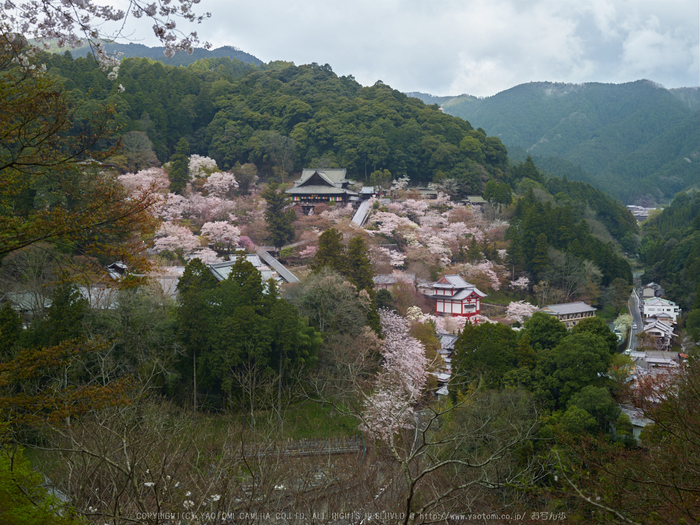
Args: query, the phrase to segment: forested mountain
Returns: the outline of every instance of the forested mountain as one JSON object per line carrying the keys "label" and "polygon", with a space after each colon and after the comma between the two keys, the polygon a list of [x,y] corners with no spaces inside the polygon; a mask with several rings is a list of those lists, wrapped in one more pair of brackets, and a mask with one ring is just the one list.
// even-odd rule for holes
{"label": "forested mountain", "polygon": [[161,162],[167,161],[179,139],[186,138],[191,152],[212,157],[224,168],[252,161],[264,170],[276,169],[287,174],[306,166],[346,167],[351,177],[366,180],[375,170],[387,170],[395,176],[406,174],[415,182],[451,179],[458,181],[464,193],[481,192],[487,178],[504,179],[508,170],[507,152],[500,140],[473,128],[468,122],[444,113],[379,82],[372,87],[363,87],[350,76],[337,77],[329,66],[271,63],[258,67],[225,58],[200,60],[187,67],[172,67],[147,59],[126,59],[122,61],[118,81],[108,81],[92,59],[73,59],[67,55],[48,56],[50,72],[64,79],[65,86],[79,96],[116,105],[115,118],[123,133],[134,131],[146,132]]}
{"label": "forested mountain", "polygon": [[678,192],[696,185],[700,179],[700,92],[698,88],[666,89],[646,80],[617,85],[593,83],[580,84],[532,83],[520,85],[490,97],[480,98],[463,95],[442,103],[445,112],[465,119],[502,140],[509,150],[523,149],[544,169],[553,174],[590,182],[628,202],[653,203],[668,200]]}
{"label": "forested mountain", "polygon": [[[224,46],[211,50],[200,48],[194,48],[192,54],[182,51],[176,53],[171,58],[164,55],[165,47],[149,47],[138,43],[121,44],[109,41],[104,43],[105,51],[111,55],[117,53],[124,58],[147,58],[161,62],[166,65],[179,66],[186,66],[198,60],[210,58],[220,58],[225,57],[256,65],[261,65],[262,61],[256,57],[232,46]],[[70,50],[71,55],[75,57],[85,57],[92,53],[91,46],[87,45]]]}
{"label": "forested mountain", "polygon": [[[227,58],[202,59],[186,67],[172,67],[147,59],[123,59],[117,81],[109,81],[90,58],[74,59],[67,55],[49,55],[49,72],[59,77],[76,98],[90,98],[81,111],[90,110],[97,101],[115,104],[115,120],[125,141],[123,169],[132,169],[143,152],[138,148],[149,149],[151,144],[160,162],[169,161],[177,143],[186,138],[190,153],[213,157],[225,170],[238,164],[254,163],[263,175],[287,175],[308,166],[346,167],[350,177],[366,181],[372,172],[387,170],[395,176],[406,174],[416,183],[440,182],[456,197],[483,191],[486,180],[493,179],[515,186],[525,178],[542,184],[559,205],[571,206],[577,222],[585,218],[594,234],[606,244],[615,238],[627,253],[634,252],[638,233],[634,219],[626,210],[588,184],[553,178],[546,182],[531,160],[511,167],[507,161],[507,151],[498,138],[489,137],[466,122],[381,84],[362,88],[352,77],[337,77],[328,66],[310,65],[297,66],[282,62],[255,66]],[[129,134],[139,133],[147,138],[145,145],[134,145]]]}
{"label": "forested mountain", "polygon": [[[428,105],[436,104],[441,105],[455,98],[456,97],[450,96],[436,96],[429,94],[418,92],[406,92],[406,96],[417,98],[421,100]],[[460,96],[466,96],[465,94]]]}
{"label": "forested mountain", "polygon": [[[642,261],[648,266],[644,276],[645,282],[654,281],[662,284],[670,298],[678,302],[685,311],[689,310],[694,306],[700,310],[700,298],[698,292],[700,284],[700,192],[679,193],[668,208],[664,209],[662,213],[649,219],[644,226],[644,237],[640,251]],[[696,322],[700,330],[700,312]]]}

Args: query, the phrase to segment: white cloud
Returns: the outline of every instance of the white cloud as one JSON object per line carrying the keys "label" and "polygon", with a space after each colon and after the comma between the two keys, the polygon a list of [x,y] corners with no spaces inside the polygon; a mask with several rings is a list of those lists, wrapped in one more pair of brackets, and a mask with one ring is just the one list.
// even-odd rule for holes
{"label": "white cloud", "polygon": [[440,95],[466,93],[485,96],[529,81],[588,82],[626,82],[645,77],[669,87],[700,84],[698,58],[700,5],[697,0],[534,0],[356,0],[349,2],[334,0],[210,0],[199,5],[213,14],[213,18],[196,28],[202,38],[210,41],[216,46],[233,45],[266,61],[285,60],[300,64],[313,62],[330,64],[337,74],[355,76],[361,84],[369,85],[379,79],[402,91],[425,91]]}

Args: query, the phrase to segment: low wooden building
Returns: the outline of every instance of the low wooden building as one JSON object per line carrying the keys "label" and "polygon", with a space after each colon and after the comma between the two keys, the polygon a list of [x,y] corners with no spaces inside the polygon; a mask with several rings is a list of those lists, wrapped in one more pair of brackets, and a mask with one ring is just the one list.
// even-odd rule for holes
{"label": "low wooden building", "polygon": [[567,329],[570,329],[584,319],[588,317],[593,317],[597,309],[581,301],[577,302],[548,305],[540,309],[539,311],[549,314],[555,317],[566,325]]}

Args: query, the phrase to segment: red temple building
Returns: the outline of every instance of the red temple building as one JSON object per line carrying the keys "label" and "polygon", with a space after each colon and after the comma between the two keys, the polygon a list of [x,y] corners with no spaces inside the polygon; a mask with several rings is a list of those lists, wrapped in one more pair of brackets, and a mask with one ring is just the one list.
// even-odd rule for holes
{"label": "red temple building", "polygon": [[435,309],[436,315],[444,316],[467,317],[472,317],[476,315],[481,315],[481,299],[487,296],[476,287],[476,286],[465,281],[458,275],[446,275],[432,284],[426,295],[435,301]]}

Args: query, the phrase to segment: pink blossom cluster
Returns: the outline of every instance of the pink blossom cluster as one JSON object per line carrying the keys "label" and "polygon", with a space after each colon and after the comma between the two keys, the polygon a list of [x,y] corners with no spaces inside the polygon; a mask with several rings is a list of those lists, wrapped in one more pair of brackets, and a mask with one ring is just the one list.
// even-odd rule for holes
{"label": "pink blossom cluster", "polygon": [[204,222],[208,222],[217,219],[228,218],[228,215],[234,210],[235,205],[232,201],[213,196],[203,196],[197,193],[190,193],[187,199],[187,203],[185,215],[189,216]]}
{"label": "pink blossom cluster", "polygon": [[393,201],[387,204],[387,209],[393,213],[407,215],[412,215],[417,218],[419,218],[425,215],[430,206],[428,202],[424,200],[406,199],[407,200]]}
{"label": "pink blossom cluster", "polygon": [[477,242],[483,242],[484,238],[484,233],[479,228],[473,227],[469,227],[465,224],[461,222],[454,222],[448,224],[442,229],[437,232],[437,235],[441,238],[447,241],[465,240],[470,237],[475,238]]}
{"label": "pink blossom cluster", "polygon": [[432,201],[434,206],[442,207],[447,206],[452,207],[454,203],[451,201],[451,197],[446,193],[442,192],[438,192],[437,198]]}
{"label": "pink blossom cluster", "polygon": [[251,252],[255,250],[256,246],[252,240],[247,236],[240,236],[238,242],[240,247],[241,247],[246,250]]}
{"label": "pink blossom cluster", "polygon": [[186,227],[177,225],[168,221],[163,223],[155,236],[155,240],[154,247],[155,251],[159,253],[167,250],[181,255],[185,255],[190,253],[200,246],[199,239]]}
{"label": "pink blossom cluster", "polygon": [[523,290],[527,290],[529,286],[530,282],[529,278],[523,276],[513,281],[511,281],[510,286],[516,289]]}
{"label": "pink blossom cluster", "polygon": [[488,278],[491,286],[494,290],[500,290],[501,283],[496,270],[502,270],[503,267],[487,260],[483,260],[475,264],[465,264],[463,267],[463,271],[467,276],[467,278],[475,274],[481,273]]}
{"label": "pink blossom cluster", "polygon": [[497,322],[492,320],[485,316],[481,315],[475,315],[469,318],[468,317],[469,322],[475,325],[486,323],[497,324]]}
{"label": "pink blossom cluster", "polygon": [[425,215],[417,218],[421,226],[422,230],[427,231],[434,229],[439,229],[445,227],[448,221],[446,217],[442,214],[432,212]]}
{"label": "pink blossom cluster", "polygon": [[194,154],[189,157],[189,171],[191,179],[203,178],[208,176],[219,170],[218,169],[215,159]]}
{"label": "pink blossom cluster", "polygon": [[412,321],[423,323],[429,322],[434,326],[437,331],[447,333],[456,334],[464,327],[468,319],[467,317],[438,316],[423,313],[418,306],[408,307],[407,316]]}
{"label": "pink blossom cluster", "polygon": [[175,220],[187,217],[203,222],[207,222],[217,219],[229,218],[229,216],[236,206],[232,201],[215,196],[204,196],[195,192],[191,192],[184,196],[170,193],[165,197],[163,202],[157,213],[163,220]]}
{"label": "pink blossom cluster", "polygon": [[333,221],[338,221],[343,218],[350,217],[354,214],[354,210],[352,204],[348,203],[347,205],[337,205],[326,210],[321,213],[319,217]]}
{"label": "pink blossom cluster", "polygon": [[391,186],[391,192],[394,193],[400,191],[406,190],[411,179],[406,175],[393,180]]}
{"label": "pink blossom cluster", "polygon": [[160,205],[156,211],[156,215],[165,221],[171,221],[181,219],[185,214],[188,208],[188,199],[178,194],[168,193],[163,199]]}
{"label": "pink blossom cluster", "polygon": [[317,250],[317,246],[313,245],[309,245],[299,252],[299,256],[304,259],[312,257],[316,254]]}
{"label": "pink blossom cluster", "polygon": [[392,250],[385,248],[379,247],[380,252],[387,256],[391,265],[398,268],[404,266],[407,255],[397,250]]}
{"label": "pink blossom cluster", "polygon": [[507,308],[506,315],[507,318],[522,324],[527,318],[531,317],[538,308],[534,305],[525,301],[516,301],[509,303]]}
{"label": "pink blossom cluster", "polygon": [[135,173],[128,173],[118,176],[119,181],[129,193],[139,193],[150,188],[157,190],[164,190],[168,188],[170,183],[167,174],[163,168],[152,167]]}
{"label": "pink blossom cluster", "polygon": [[418,225],[405,217],[401,217],[393,213],[387,212],[376,212],[372,217],[372,222],[377,223],[379,233],[390,236],[402,228],[417,229]]}
{"label": "pink blossom cluster", "polygon": [[208,264],[216,263],[221,261],[216,252],[209,248],[202,248],[192,253],[191,258],[199,258],[203,263]]}
{"label": "pink blossom cluster", "polygon": [[206,236],[210,242],[223,244],[228,246],[237,245],[240,235],[240,229],[236,226],[232,225],[225,221],[216,221],[214,222],[208,222],[203,225],[201,229],[201,235]]}
{"label": "pink blossom cluster", "polygon": [[232,192],[238,188],[238,183],[232,173],[228,172],[217,172],[210,174],[202,188],[211,196],[222,198],[232,197]]}
{"label": "pink blossom cluster", "polygon": [[442,265],[447,267],[451,262],[452,252],[445,240],[435,235],[426,238],[424,243],[430,252],[438,256]]}
{"label": "pink blossom cluster", "polygon": [[365,398],[363,417],[363,429],[379,439],[388,440],[401,428],[410,428],[415,422],[414,405],[423,393],[428,375],[424,346],[409,334],[409,326],[406,320],[394,312],[383,310],[380,312],[382,331],[384,338],[381,351],[383,358],[382,370],[378,373],[374,392]]}

